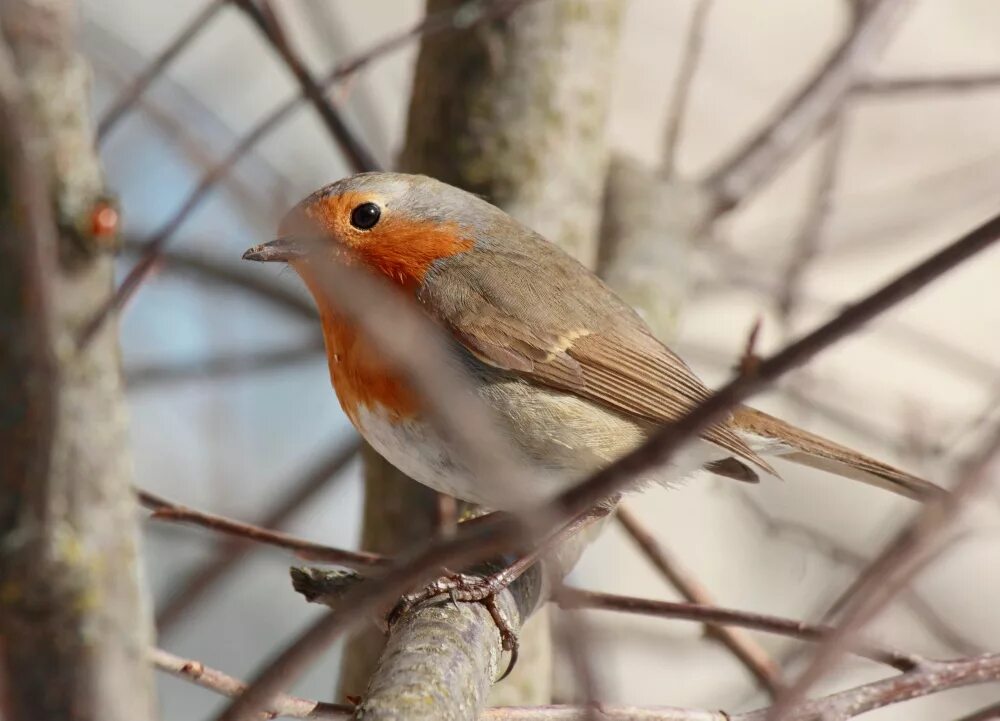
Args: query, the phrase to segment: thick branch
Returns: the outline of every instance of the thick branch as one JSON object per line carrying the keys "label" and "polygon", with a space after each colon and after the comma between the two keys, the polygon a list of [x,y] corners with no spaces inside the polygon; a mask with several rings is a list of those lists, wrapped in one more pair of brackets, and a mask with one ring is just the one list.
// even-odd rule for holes
{"label": "thick branch", "polygon": [[107,236],[75,231],[86,225],[105,192],[88,119],[88,71],[73,47],[75,7],[70,1],[6,0],[0,4],[0,162],[0,459],[0,561],[3,713],[7,721],[144,721],[156,716],[151,671],[144,654],[151,637],[147,600],[139,584],[139,555],[116,335],[110,328],[83,353],[74,353],[72,338],[111,290],[114,270]]}

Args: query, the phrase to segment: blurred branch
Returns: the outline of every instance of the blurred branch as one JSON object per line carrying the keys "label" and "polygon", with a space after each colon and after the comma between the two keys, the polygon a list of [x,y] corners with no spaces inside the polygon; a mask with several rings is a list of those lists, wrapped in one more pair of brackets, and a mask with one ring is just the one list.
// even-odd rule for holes
{"label": "blurred branch", "polygon": [[257,27],[299,83],[303,94],[313,106],[331,135],[355,172],[361,172],[379,170],[378,164],[369,150],[347,125],[334,104],[327,97],[323,86],[313,77],[302,58],[292,46],[285,30],[267,0],[232,0]]}
{"label": "blurred branch", "polygon": [[713,0],[698,0],[694,7],[681,55],[681,60],[674,86],[665,124],[660,174],[665,178],[672,178],[676,172],[676,153],[682,131],[694,78],[700,60],[708,14]]}
{"label": "blurred branch", "polygon": [[156,716],[152,672],[144,653],[152,636],[137,539],[134,499],[129,489],[131,472],[116,332],[102,333],[86,351],[75,353],[72,342],[82,322],[106,297],[113,283],[112,234],[93,231],[95,214],[108,210],[101,167],[94,151],[89,112],[89,70],[75,47],[77,6],[69,0],[5,0],[0,5],[0,386],[0,611],[0,712],[7,721],[148,721]]}
{"label": "blurred branch", "polygon": [[228,4],[229,0],[210,0],[204,6],[176,36],[139,74],[119,95],[104,112],[99,121],[97,129],[97,143],[101,143],[115,126],[131,109],[154,80],[164,72],[169,64],[204,30],[209,27],[215,16]]}
{"label": "blurred branch", "polygon": [[[223,179],[243,156],[286,120],[305,98],[301,93],[277,107],[236,143],[235,147],[217,164],[206,172],[170,218],[144,242],[141,258],[130,271],[116,291],[93,316],[84,327],[77,342],[79,347],[86,347],[107,319],[123,307],[154,267],[160,255],[176,232],[200,205],[217,183]],[[466,28],[509,11],[525,0],[494,0],[483,9],[477,0],[469,1],[451,12],[430,16],[408,29],[388,37],[348,60],[339,63],[319,82],[326,88],[349,77],[377,59],[422,36],[438,33],[457,26]]]}
{"label": "blurred branch", "polygon": [[[217,544],[212,556],[186,575],[180,580],[163,606],[157,613],[156,623],[159,634],[164,635],[193,607],[241,563],[250,550],[247,542],[241,538],[232,536]],[[282,488],[288,488],[254,525],[266,529],[280,529],[288,523],[292,517],[311,502],[319,492],[326,488],[339,477],[345,466],[357,457],[360,445],[356,440],[334,449],[295,480],[280,484]]]}
{"label": "blurred branch", "polygon": [[859,82],[853,91],[864,95],[887,96],[918,93],[941,93],[970,92],[1000,89],[1000,73],[983,73],[979,74],[927,76],[872,78]]}
{"label": "blurred branch", "polygon": [[[815,528],[791,519],[780,519],[771,515],[747,494],[742,493],[739,500],[758,520],[768,534],[785,537],[796,536],[801,540],[800,545],[820,553],[835,562],[845,564],[857,569],[864,567],[870,560],[848,547],[837,539]],[[969,656],[985,653],[984,648],[965,636],[937,611],[932,604],[912,588],[905,588],[900,599],[924,624],[925,628],[940,642],[958,654]]]}
{"label": "blurred branch", "polygon": [[390,560],[375,554],[339,549],[303,539],[288,534],[259,527],[170,502],[156,495],[140,489],[137,493],[141,505],[153,511],[152,518],[172,522],[190,524],[227,534],[234,537],[290,550],[303,559],[340,565],[356,569],[368,569],[388,564]]}
{"label": "blurred branch", "polygon": [[167,384],[182,382],[216,380],[281,368],[286,368],[295,364],[323,358],[324,346],[321,338],[316,341],[290,348],[273,350],[244,351],[221,354],[188,362],[170,363],[154,363],[130,366],[125,369],[126,386],[129,391],[153,390]]}
{"label": "blurred branch", "polygon": [[970,714],[962,716],[958,721],[997,721],[1000,717],[1000,701],[978,710]]}
{"label": "blurred branch", "polygon": [[934,551],[937,543],[945,531],[956,521],[969,499],[979,492],[989,479],[988,469],[1000,449],[1000,428],[962,465],[959,476],[950,493],[931,500],[860,575],[845,605],[837,629],[826,638],[796,682],[783,694],[767,717],[768,721],[786,719],[812,685],[824,675],[844,651],[851,647],[857,635],[923,567]]}
{"label": "blurred branch", "polygon": [[[318,318],[315,305],[300,293],[295,292],[269,280],[265,274],[259,273],[252,274],[237,268],[236,264],[215,259],[203,254],[176,248],[171,248],[164,251],[159,262],[168,270],[189,273],[215,283],[221,283],[256,295],[272,304],[306,320],[314,321]],[[123,244],[123,252],[130,254],[140,254],[144,252],[144,244],[134,239],[126,239]]]}
{"label": "blurred branch", "polygon": [[[737,377],[675,423],[655,431],[644,444],[520,520],[500,515],[460,530],[453,538],[439,540],[401,564],[391,565],[378,579],[363,583],[345,594],[335,614],[325,615],[295,638],[248,687],[246,692],[219,716],[220,721],[247,719],[302,673],[308,664],[337,638],[364,618],[369,609],[390,603],[402,592],[417,585],[440,567],[463,562],[473,562],[525,540],[527,530],[553,526],[557,519],[570,519],[618,491],[637,475],[667,460],[676,449],[720,416],[782,375],[838,341],[1000,239],[1000,216],[996,216],[846,309],[830,321],[758,364],[755,375]],[[408,358],[411,372],[436,374],[441,366],[417,367],[411,344]],[[928,505],[934,512],[954,499],[949,495]],[[348,277],[346,266],[330,270],[343,279]],[[366,306],[370,299],[357,296],[353,301]],[[338,288],[343,294],[354,295],[354,289]],[[391,340],[406,343],[406,337]],[[331,282],[331,291],[339,284]],[[404,355],[395,359],[404,363]],[[829,642],[819,647],[829,649]]]}
{"label": "blurred branch", "polygon": [[890,39],[910,4],[910,0],[871,0],[833,53],[819,67],[790,100],[781,105],[765,124],[741,147],[732,152],[704,180],[714,196],[717,213],[726,212],[738,205],[748,196],[759,189],[803,146],[823,128],[838,110],[856,83],[864,76]]}
{"label": "blurred branch", "polygon": [[[697,603],[684,603],[654,600],[564,587],[558,593],[556,599],[559,607],[574,609],[599,609],[651,616],[668,619],[698,621],[712,627],[730,625],[788,637],[803,641],[820,642],[836,629],[830,626],[813,625],[800,621]],[[923,667],[930,662],[922,657],[882,647],[869,643],[862,643],[856,651],[857,655],[904,672]]]}
{"label": "blurred branch", "polygon": [[798,304],[800,287],[809,267],[819,254],[824,226],[830,214],[833,193],[837,182],[837,172],[844,143],[846,128],[845,114],[842,110],[832,118],[829,125],[828,134],[819,165],[816,183],[800,227],[793,241],[791,253],[780,276],[782,280],[775,298],[780,321],[787,330]]}
{"label": "blurred branch", "polygon": [[[617,508],[616,517],[620,524],[646,557],[660,572],[669,583],[686,601],[704,606],[714,606],[714,600],[704,586],[694,578],[687,569],[669,554],[634,514],[624,504]],[[705,630],[707,635],[726,646],[756,678],[772,696],[783,686],[779,667],[763,648],[745,633],[716,624],[705,624]]]}

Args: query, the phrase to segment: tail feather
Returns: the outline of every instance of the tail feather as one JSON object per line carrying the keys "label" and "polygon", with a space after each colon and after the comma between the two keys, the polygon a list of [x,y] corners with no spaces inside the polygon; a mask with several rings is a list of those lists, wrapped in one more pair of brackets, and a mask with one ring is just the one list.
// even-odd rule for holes
{"label": "tail feather", "polygon": [[918,501],[925,501],[945,493],[939,486],[792,425],[786,422],[750,407],[741,407],[734,415],[735,424],[743,431],[762,438],[774,445],[770,453],[781,458],[803,465],[876,486]]}

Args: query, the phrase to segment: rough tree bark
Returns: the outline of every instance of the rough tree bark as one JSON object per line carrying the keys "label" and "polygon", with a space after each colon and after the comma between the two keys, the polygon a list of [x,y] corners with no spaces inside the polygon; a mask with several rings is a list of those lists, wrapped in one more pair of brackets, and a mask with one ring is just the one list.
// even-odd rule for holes
{"label": "rough tree bark", "polygon": [[75,6],[69,0],[4,0],[0,7],[4,43],[0,43],[0,373],[0,613],[3,685],[2,712],[7,721],[143,721],[156,717],[149,653],[152,625],[141,577],[116,329],[112,323],[86,348],[78,347],[77,332],[112,291],[113,265],[105,225],[114,225],[107,210],[100,215],[103,184],[88,117],[88,71],[73,48]]}
{"label": "rough tree bark", "polygon": [[[425,173],[487,197],[591,266],[595,263],[604,173],[607,160],[604,127],[622,7],[622,0],[553,0],[526,4],[509,17],[480,26],[424,38],[418,59],[401,170]],[[475,719],[501,663],[497,632],[487,612],[477,605],[423,608],[394,630],[363,705],[366,719]],[[427,524],[407,508],[407,522],[379,511],[375,492],[393,499],[410,499],[426,509],[428,493],[381,462],[369,468],[364,543],[387,542],[394,548]],[[537,704],[550,702],[551,664],[547,618],[541,613],[521,633],[522,658],[511,677],[495,689],[490,703]],[[342,689],[355,688],[372,670],[366,665],[385,640],[369,635],[350,644]],[[513,621],[517,624],[541,603],[537,576],[531,575],[499,599]],[[428,664],[424,653],[467,654],[460,663]],[[554,565],[556,574],[568,571],[580,549],[568,549]],[[458,0],[428,0],[427,13],[446,11],[460,4]]]}

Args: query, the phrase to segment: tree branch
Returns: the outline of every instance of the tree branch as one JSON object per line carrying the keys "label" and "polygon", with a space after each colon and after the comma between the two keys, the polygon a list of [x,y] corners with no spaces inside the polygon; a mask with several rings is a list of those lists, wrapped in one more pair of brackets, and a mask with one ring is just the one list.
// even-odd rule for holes
{"label": "tree branch", "polygon": [[[646,557],[660,572],[672,587],[688,602],[705,606],[714,606],[714,601],[705,587],[699,582],[664,548],[627,507],[620,505],[617,510],[616,517],[620,524]],[[763,648],[745,633],[716,624],[705,624],[705,630],[707,635],[723,644],[757,679],[772,696],[784,685],[779,667]]]}
{"label": "tree branch", "polygon": [[114,127],[134,106],[152,83],[159,77],[180,53],[203,31],[207,28],[218,13],[228,4],[229,0],[210,0],[204,6],[175,37],[139,74],[118,96],[105,111],[98,122],[97,131],[97,143],[101,144]]}
{"label": "tree branch", "polygon": [[[233,570],[247,554],[248,549],[246,543],[238,537],[232,536],[218,544],[213,556],[185,576],[157,614],[156,624],[161,637],[213,588]],[[261,528],[280,529],[302,508],[312,501],[316,494],[338,478],[343,468],[357,456],[360,444],[355,440],[334,449],[299,478],[281,486],[289,488],[255,525]]]}
{"label": "tree branch", "polygon": [[292,535],[255,526],[173,503],[140,488],[137,492],[140,504],[153,511],[153,519],[194,525],[227,534],[235,538],[248,540],[290,550],[303,559],[341,565],[355,569],[368,569],[386,565],[390,562],[383,557],[373,554],[336,548],[299,538]]}
{"label": "tree branch", "polygon": [[712,190],[719,213],[729,211],[757,190],[807,142],[817,134],[839,108],[858,80],[864,76],[889,40],[911,2],[907,0],[871,0],[857,22],[853,24],[839,46],[795,94],[776,111],[769,121],[742,146],[730,154],[703,182]]}

